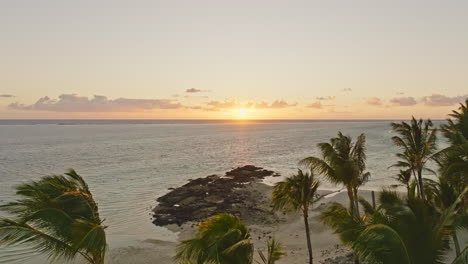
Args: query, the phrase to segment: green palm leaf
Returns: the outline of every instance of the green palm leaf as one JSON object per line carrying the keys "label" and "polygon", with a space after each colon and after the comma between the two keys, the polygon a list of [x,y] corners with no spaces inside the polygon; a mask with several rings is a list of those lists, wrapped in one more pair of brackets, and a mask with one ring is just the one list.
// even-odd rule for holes
{"label": "green palm leaf", "polygon": [[55,175],[43,177],[39,180],[17,186],[16,192],[20,199],[0,206],[1,210],[14,217],[10,219],[0,219],[0,245],[10,245],[25,244],[52,259],[62,258],[68,260],[80,255],[91,264],[103,264],[107,246],[106,245],[105,227],[101,225],[102,221],[99,217],[97,206],[83,178],[71,169],[66,175]]}

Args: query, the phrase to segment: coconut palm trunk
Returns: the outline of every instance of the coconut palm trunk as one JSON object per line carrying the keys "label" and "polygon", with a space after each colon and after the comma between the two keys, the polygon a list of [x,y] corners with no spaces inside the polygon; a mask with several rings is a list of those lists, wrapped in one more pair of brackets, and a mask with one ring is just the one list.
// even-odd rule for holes
{"label": "coconut palm trunk", "polygon": [[355,213],[355,204],[354,193],[351,187],[347,186],[347,193],[350,204],[350,208],[353,213]]}
{"label": "coconut palm trunk", "polygon": [[420,197],[424,200],[425,200],[424,190],[423,183],[422,173],[422,169],[418,169],[418,176],[417,174],[419,189],[420,193]]}
{"label": "coconut palm trunk", "polygon": [[304,221],[305,226],[307,243],[309,256],[309,264],[312,264],[313,262],[313,254],[311,242],[310,236],[310,232],[308,218],[308,214],[307,210],[309,209],[305,209],[303,213]]}
{"label": "coconut palm trunk", "polygon": [[358,189],[354,187],[353,190],[354,199],[355,209],[356,217],[360,217],[359,205],[358,196]]}

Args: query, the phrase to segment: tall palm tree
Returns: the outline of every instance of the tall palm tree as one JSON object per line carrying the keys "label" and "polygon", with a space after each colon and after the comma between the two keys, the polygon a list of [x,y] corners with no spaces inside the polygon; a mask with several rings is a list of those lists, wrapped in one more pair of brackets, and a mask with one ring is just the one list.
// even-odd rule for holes
{"label": "tall palm tree", "polygon": [[250,233],[246,226],[242,223],[240,219],[230,214],[223,214],[216,215],[209,219],[200,223],[197,232],[193,238],[188,240],[183,241],[177,246],[175,260],[178,263],[195,263],[199,264],[210,263],[225,264],[252,263],[253,253],[254,249],[250,237]]}
{"label": "tall palm tree", "polygon": [[289,211],[302,211],[305,226],[307,243],[309,255],[309,263],[312,264],[313,260],[312,248],[310,236],[310,232],[308,220],[308,214],[309,208],[318,200],[315,198],[319,185],[319,181],[314,176],[313,172],[305,173],[299,169],[297,174],[287,178],[283,181],[276,183],[273,189],[272,201],[274,210]]}
{"label": "tall palm tree", "polygon": [[39,180],[17,186],[16,193],[20,198],[16,201],[0,206],[0,210],[4,211],[13,218],[0,218],[0,245],[10,245],[25,244],[46,255],[53,260],[61,258],[69,261],[80,254],[88,263],[97,264],[103,264],[107,247],[105,229],[99,215],[98,207],[84,179],[72,169],[63,175],[56,175],[43,177]]}
{"label": "tall palm tree", "polygon": [[357,200],[358,194],[358,188],[366,182],[370,176],[370,172],[365,172],[366,166],[366,138],[364,134],[361,134],[353,144],[351,137],[344,136],[340,131],[337,137],[331,139],[329,143],[319,143],[318,146],[322,154],[322,158],[314,157],[309,157],[301,160],[299,164],[310,168],[327,177],[328,180],[336,184],[342,184],[346,187],[351,209],[356,215],[359,215],[359,209]]}
{"label": "tall palm tree", "polygon": [[394,144],[402,149],[402,153],[397,153],[397,156],[400,160],[393,166],[411,170],[417,180],[418,194],[424,199],[423,170],[432,171],[426,167],[426,163],[429,161],[436,150],[436,134],[437,130],[433,128],[433,122],[429,119],[424,121],[421,119],[417,120],[413,117],[409,124],[405,122],[397,123],[391,123],[392,128],[398,135],[392,137]]}
{"label": "tall palm tree", "polygon": [[261,259],[263,264],[273,264],[287,254],[284,253],[284,251],[282,246],[276,239],[272,239],[267,242],[267,253],[266,257],[265,255],[262,251],[258,251],[258,253]]}
{"label": "tall palm tree", "polygon": [[[433,190],[436,195],[433,204],[438,208],[446,208],[450,206],[454,203],[454,197],[458,196],[468,184],[468,99],[466,99],[465,104],[461,103],[458,111],[454,111],[449,116],[455,119],[448,119],[446,124],[441,126],[442,133],[451,145],[436,154],[434,158],[439,167],[439,180],[434,186]],[[456,231],[452,233],[452,237],[455,247],[457,255],[461,254]],[[468,197],[464,197],[466,203],[462,203],[462,210],[466,215],[466,210],[468,206]]]}
{"label": "tall palm tree", "polygon": [[461,104],[458,111],[454,111],[449,116],[454,118],[454,120],[450,119],[447,120],[447,124],[441,125],[441,131],[445,138],[449,141],[450,145],[435,155],[435,159],[439,166],[439,174],[455,187],[458,187],[459,193],[463,188],[463,187],[468,185],[468,98],[465,103],[465,105]]}
{"label": "tall palm tree", "polygon": [[465,104],[461,103],[458,111],[454,110],[449,116],[455,119],[447,119],[447,124],[441,125],[442,134],[449,140],[450,144],[454,145],[461,144],[465,143],[468,139],[468,97],[465,101]]}
{"label": "tall palm tree", "polygon": [[334,203],[329,206],[321,213],[320,220],[338,233],[344,244],[350,246],[360,257],[365,263],[374,264],[391,264],[395,263],[408,264],[441,264],[449,246],[448,241],[457,224],[456,217],[460,210],[459,205],[468,188],[458,197],[453,205],[443,211],[439,212],[421,198],[402,199],[395,192],[383,191],[379,198],[380,205],[376,210],[367,202],[360,200],[365,210],[365,216],[357,218],[346,208],[342,204]]}

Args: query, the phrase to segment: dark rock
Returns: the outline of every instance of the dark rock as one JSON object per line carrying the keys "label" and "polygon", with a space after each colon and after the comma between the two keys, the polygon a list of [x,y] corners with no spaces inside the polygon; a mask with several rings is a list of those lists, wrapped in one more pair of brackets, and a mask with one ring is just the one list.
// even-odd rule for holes
{"label": "dark rock", "polygon": [[193,221],[201,221],[218,213],[230,213],[245,219],[258,219],[265,222],[265,215],[275,216],[270,210],[263,208],[269,201],[257,191],[249,191],[245,188],[249,183],[257,181],[268,176],[272,176],[275,172],[251,165],[236,168],[226,173],[226,177],[222,177],[215,175],[211,175],[204,178],[199,178],[191,180],[182,186],[174,189],[156,200],[160,203],[153,209],[154,215],[153,223],[159,226],[171,224],[176,224],[180,225],[186,222]]}

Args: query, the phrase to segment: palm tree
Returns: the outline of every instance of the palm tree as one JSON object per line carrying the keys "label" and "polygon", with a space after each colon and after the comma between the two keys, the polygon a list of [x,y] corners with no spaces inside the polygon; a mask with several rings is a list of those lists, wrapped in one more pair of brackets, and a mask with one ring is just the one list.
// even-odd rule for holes
{"label": "palm tree", "polygon": [[[459,111],[454,111],[449,116],[455,119],[448,119],[446,124],[441,126],[442,133],[451,145],[436,154],[434,158],[439,167],[439,182],[432,184],[435,198],[433,201],[434,206],[441,209],[451,206],[455,202],[455,197],[459,195],[468,184],[468,100],[467,98],[464,105],[460,103]],[[461,254],[458,240],[456,232],[453,232],[452,237],[455,247],[457,255]],[[462,212],[466,213],[468,197],[465,197],[465,203],[462,204]]]}
{"label": "palm tree", "polygon": [[411,182],[412,174],[411,170],[407,169],[408,170],[400,170],[398,174],[397,174],[395,178],[400,184],[396,185],[395,186],[395,187],[402,186],[406,187],[407,191],[407,195],[409,196],[411,192]]}
{"label": "palm tree", "polygon": [[194,263],[201,264],[206,263],[229,264],[245,263],[248,264],[252,262],[254,248],[250,238],[250,233],[246,226],[242,223],[240,219],[230,214],[223,213],[214,216],[206,221],[200,223],[197,232],[193,238],[188,240],[183,241],[177,246],[175,260],[178,263]]}
{"label": "palm tree", "polygon": [[397,157],[401,159],[393,166],[410,169],[417,180],[418,193],[424,200],[424,190],[422,176],[423,170],[432,171],[425,166],[427,162],[432,156],[436,149],[436,134],[437,130],[432,128],[434,123],[429,119],[425,121],[421,119],[417,120],[413,117],[409,124],[405,122],[397,123],[391,123],[392,128],[398,135],[392,137],[394,144],[402,149],[402,153],[397,153]]}
{"label": "palm tree", "polygon": [[462,191],[465,186],[468,186],[468,139],[465,143],[453,145],[439,152],[435,155],[435,159],[438,165],[439,169],[438,169],[440,177],[443,177],[447,181],[454,187],[456,188],[459,193]]}
{"label": "palm tree", "polygon": [[274,210],[291,211],[302,211],[306,232],[306,236],[309,255],[309,263],[313,264],[313,258],[312,249],[308,219],[308,214],[309,208],[318,200],[315,198],[319,185],[319,181],[314,176],[313,172],[305,173],[299,169],[297,174],[287,178],[284,181],[276,183],[273,189],[272,201]]}
{"label": "palm tree", "polygon": [[267,242],[267,253],[266,257],[262,251],[258,251],[258,253],[261,259],[263,264],[273,264],[284,256],[286,255],[283,250],[283,248],[281,244],[276,240],[272,239]]}
{"label": "palm tree", "polygon": [[80,254],[88,263],[97,264],[103,264],[107,247],[105,229],[100,218],[97,205],[84,179],[72,169],[63,175],[56,175],[43,177],[38,181],[22,184],[16,187],[16,194],[21,198],[15,202],[8,203],[0,207],[1,210],[12,216],[12,218],[0,218],[0,245],[12,245],[23,244],[28,245],[37,251],[46,255],[52,260],[60,258],[71,260]]}
{"label": "palm tree", "polygon": [[459,110],[454,112],[448,116],[454,117],[454,120],[448,119],[446,124],[442,125],[441,128],[442,133],[449,142],[450,146],[442,150],[435,155],[435,159],[439,166],[439,174],[455,187],[458,187],[459,193],[466,186],[468,185],[468,98],[465,103],[465,105],[461,104]]}
{"label": "palm tree", "polygon": [[468,139],[468,97],[465,101],[465,104],[461,103],[458,111],[453,111],[449,116],[454,118],[455,120],[447,119],[447,124],[441,125],[442,134],[449,140],[450,144],[454,145],[461,144],[465,143]]}
{"label": "palm tree", "polygon": [[359,215],[359,209],[357,200],[358,194],[358,188],[366,182],[370,176],[370,172],[365,172],[366,166],[366,146],[365,148],[366,138],[362,133],[357,139],[355,143],[353,143],[351,137],[345,136],[339,131],[338,137],[331,139],[329,143],[319,143],[318,146],[322,154],[322,158],[314,157],[309,157],[301,160],[299,164],[310,168],[317,171],[321,174],[327,177],[330,182],[337,184],[343,184],[347,189],[348,196],[351,210],[357,215]]}
{"label": "palm tree", "polygon": [[391,264],[395,263],[408,264],[435,264],[444,263],[443,258],[449,247],[448,241],[457,224],[456,219],[460,209],[459,205],[468,188],[465,190],[450,207],[440,212],[436,210],[429,204],[420,198],[402,199],[394,192],[384,190],[380,195],[379,199],[380,205],[376,210],[368,203],[361,199],[360,201],[365,209],[365,215],[361,218],[357,218],[346,208],[342,204],[334,203],[329,206],[321,213],[320,220],[325,224],[331,227],[340,237],[344,244],[351,247],[365,263],[374,264]]}
{"label": "palm tree", "polygon": [[[427,199],[431,205],[435,208],[440,212],[442,212],[457,203],[457,198],[461,195],[457,192],[457,188],[453,186],[443,177],[439,177],[438,181],[434,181],[429,179],[425,179],[425,184],[428,188],[428,195]],[[461,202],[457,205],[459,208],[459,213],[455,217],[457,226],[461,226],[468,229],[468,223],[464,223],[464,219],[468,219],[468,215],[466,210],[466,206]],[[456,255],[459,256],[461,252],[459,243],[457,235],[457,230],[453,230],[451,234],[454,244]],[[467,197],[461,197],[462,200]]]}

